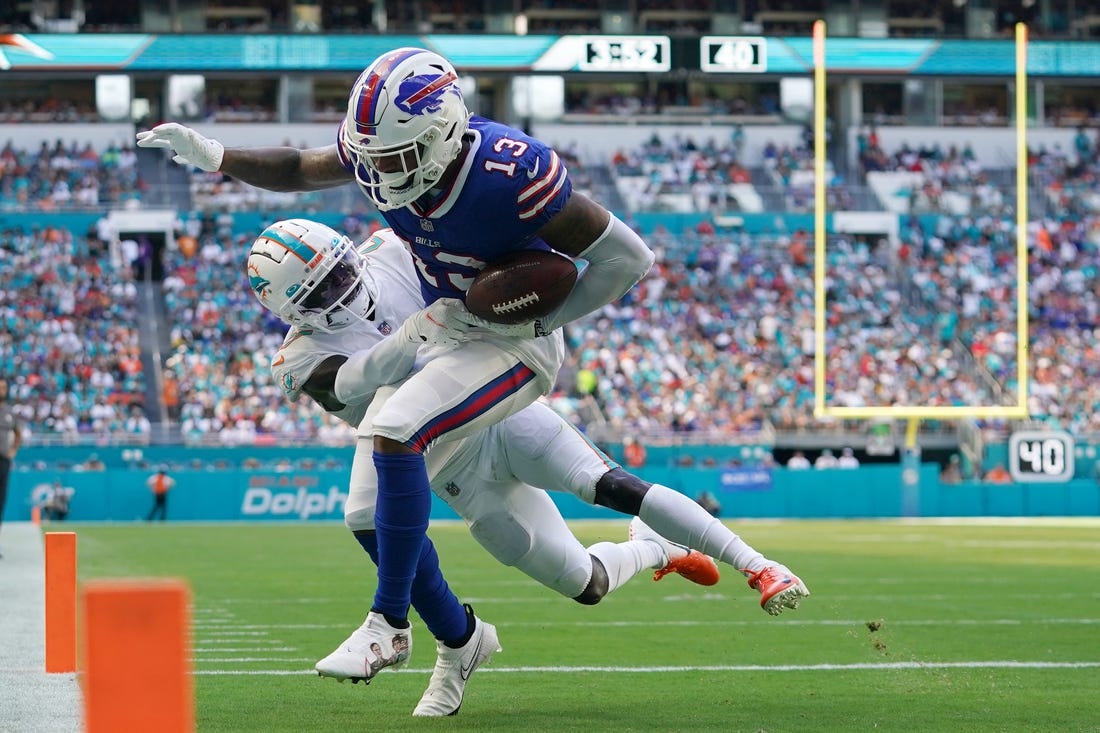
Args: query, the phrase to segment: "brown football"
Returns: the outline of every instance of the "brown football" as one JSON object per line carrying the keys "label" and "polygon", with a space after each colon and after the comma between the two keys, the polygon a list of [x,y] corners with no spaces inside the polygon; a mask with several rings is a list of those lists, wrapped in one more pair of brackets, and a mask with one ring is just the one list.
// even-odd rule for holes
{"label": "brown football", "polygon": [[485,267],[477,276],[466,293],[465,304],[471,312],[489,321],[504,324],[515,324],[527,322],[550,313],[562,303],[571,291],[577,278],[577,268],[571,259],[551,251],[537,250],[520,250],[509,254]]}

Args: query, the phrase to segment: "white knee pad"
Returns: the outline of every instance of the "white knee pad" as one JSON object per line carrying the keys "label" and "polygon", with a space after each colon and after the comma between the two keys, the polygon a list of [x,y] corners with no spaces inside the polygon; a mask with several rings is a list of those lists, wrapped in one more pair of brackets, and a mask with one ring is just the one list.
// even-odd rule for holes
{"label": "white knee pad", "polygon": [[592,570],[591,559],[584,547],[570,535],[571,542],[553,543],[537,543],[529,528],[518,518],[506,512],[495,512],[482,516],[470,525],[471,534],[493,557],[503,564],[515,567],[545,586],[569,598],[574,598],[582,593],[590,581]]}

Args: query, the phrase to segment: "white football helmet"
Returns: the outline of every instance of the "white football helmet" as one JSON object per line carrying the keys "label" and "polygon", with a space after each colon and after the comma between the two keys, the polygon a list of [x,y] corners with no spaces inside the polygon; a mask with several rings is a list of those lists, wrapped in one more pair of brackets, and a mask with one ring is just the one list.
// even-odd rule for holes
{"label": "white football helmet", "polygon": [[368,320],[374,312],[376,287],[365,262],[351,239],[318,222],[302,219],[290,219],[276,222],[265,229],[252,244],[247,260],[247,271],[251,289],[262,304],[288,324],[329,333],[339,330],[355,322]]}
{"label": "white football helmet", "polygon": [[457,83],[457,74],[452,64],[438,54],[419,48],[399,48],[376,59],[358,78],[350,93],[347,114],[339,133],[343,150],[354,167],[356,177],[365,194],[383,211],[409,205],[430,189],[460,152],[470,116]]}

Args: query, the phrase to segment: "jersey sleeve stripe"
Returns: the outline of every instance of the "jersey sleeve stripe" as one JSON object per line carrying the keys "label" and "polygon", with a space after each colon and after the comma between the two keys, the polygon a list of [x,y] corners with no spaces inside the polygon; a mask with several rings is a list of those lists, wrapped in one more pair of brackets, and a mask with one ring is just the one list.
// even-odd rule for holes
{"label": "jersey sleeve stripe", "polygon": [[534,217],[541,213],[554,199],[565,185],[567,178],[563,168],[563,173],[558,179],[552,189],[530,207],[519,212],[518,218],[522,220],[526,220]]}
{"label": "jersey sleeve stripe", "polygon": [[544,189],[551,184],[557,175],[564,169],[556,152],[551,151],[551,162],[546,174],[521,190],[517,202],[522,204],[529,199],[535,197]]}

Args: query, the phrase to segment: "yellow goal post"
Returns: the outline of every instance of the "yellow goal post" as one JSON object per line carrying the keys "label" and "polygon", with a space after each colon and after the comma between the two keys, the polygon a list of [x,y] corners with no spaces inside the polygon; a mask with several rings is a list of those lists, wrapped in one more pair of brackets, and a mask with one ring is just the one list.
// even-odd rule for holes
{"label": "yellow goal post", "polygon": [[825,311],[826,239],[826,29],[824,20],[815,21],[813,32],[814,142],[814,308],[815,354],[814,367],[815,417],[833,417],[843,419],[897,418],[909,420],[906,444],[915,444],[917,424],[920,419],[950,420],[972,418],[992,418],[1027,419],[1029,331],[1028,313],[1027,230],[1028,215],[1027,206],[1028,181],[1027,170],[1027,26],[1019,22],[1015,28],[1015,137],[1017,162],[1016,173],[1016,257],[1017,261],[1016,306],[1017,372],[1016,405],[923,406],[919,405],[834,406],[826,404],[826,315]]}

